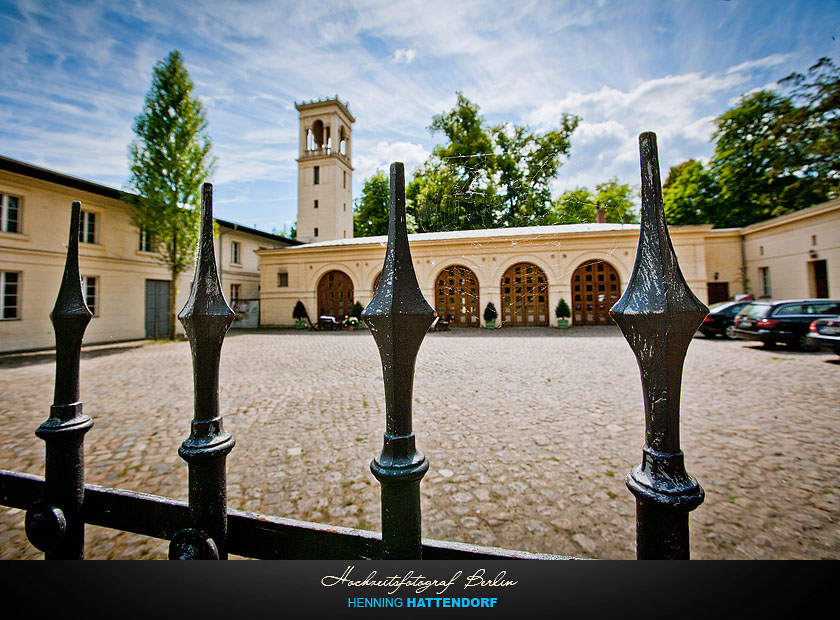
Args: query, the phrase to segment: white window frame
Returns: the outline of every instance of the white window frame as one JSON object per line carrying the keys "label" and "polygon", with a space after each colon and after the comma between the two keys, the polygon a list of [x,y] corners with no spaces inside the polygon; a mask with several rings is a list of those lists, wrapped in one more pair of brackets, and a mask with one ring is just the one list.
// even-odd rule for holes
{"label": "white window frame", "polygon": [[231,265],[241,265],[241,242],[233,240],[231,242]]}
{"label": "white window frame", "polygon": [[[0,232],[17,234],[22,233],[22,197],[4,193],[0,193]],[[14,198],[16,215],[14,222],[15,226],[15,230],[9,230],[9,200]]]}
{"label": "white window frame", "polygon": [[[0,271],[0,321],[21,320],[22,283],[22,273],[11,271]],[[9,295],[7,295],[8,275],[15,275],[15,280],[14,285],[16,289],[12,296],[15,304],[7,306],[6,302]],[[9,308],[13,308],[14,312],[13,316],[7,316],[7,312]]]}
{"label": "white window frame", "polygon": [[139,229],[139,236],[138,251],[143,252],[153,252],[151,241],[151,236],[148,231],[144,229]]}
{"label": "white window frame", "polygon": [[[94,211],[80,210],[79,231],[79,243],[97,244],[99,237],[99,227],[100,221],[98,217],[98,213]],[[92,219],[93,230],[91,235],[90,227],[91,221]]]}
{"label": "white window frame", "polygon": [[[101,295],[98,276],[92,276],[86,275],[81,277],[82,294],[86,304],[94,317],[98,317]],[[89,300],[89,295],[91,287],[93,294],[93,303],[91,304]]]}

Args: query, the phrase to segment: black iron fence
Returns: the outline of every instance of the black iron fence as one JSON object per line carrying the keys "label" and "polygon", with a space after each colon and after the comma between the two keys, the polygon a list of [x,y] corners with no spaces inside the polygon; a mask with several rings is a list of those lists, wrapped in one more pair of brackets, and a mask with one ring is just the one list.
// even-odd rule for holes
{"label": "black iron fence", "polygon": [[[191,345],[194,377],[194,416],[189,434],[178,451],[189,467],[188,502],[84,483],[84,435],[94,425],[79,401],[79,363],[82,337],[91,316],[82,296],[78,260],[79,201],[73,203],[66,266],[52,318],[56,334],[56,374],[54,400],[49,417],[35,432],[45,443],[45,477],[0,470],[0,504],[25,510],[25,531],[30,542],[50,559],[83,559],[85,523],[168,540],[171,559],[225,559],[230,554],[263,559],[420,559],[513,558],[563,559],[568,557],[421,539],[420,485],[430,463],[416,445],[412,424],[413,381],[416,355],[435,314],[417,285],[406,229],[403,164],[395,162],[390,169],[390,214],[388,244],[381,279],[363,318],[374,337],[381,356],[386,402],[386,424],[382,449],[369,466],[381,486],[382,534],[227,509],[226,498],[226,456],[234,447],[234,438],[224,429],[219,407],[219,367],[222,342],[235,316],[223,297],[216,268],[213,243],[212,186],[203,186],[201,235],[195,276],[189,299],[179,316]],[[665,223],[655,134],[640,135],[642,179],[641,230],[634,271],[623,295],[610,312],[638,359],[644,397],[646,430],[642,461],[625,479],[637,502],[637,558],[689,558],[688,514],[704,500],[703,488],[686,472],[679,442],[679,405],[683,361],[691,338],[709,310],[690,291],[680,271]]]}

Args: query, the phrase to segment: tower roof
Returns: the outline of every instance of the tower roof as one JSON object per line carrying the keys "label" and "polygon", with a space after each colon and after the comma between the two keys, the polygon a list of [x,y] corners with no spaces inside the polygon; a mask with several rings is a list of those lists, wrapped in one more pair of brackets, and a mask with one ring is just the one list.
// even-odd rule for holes
{"label": "tower roof", "polygon": [[299,111],[323,107],[328,105],[335,104],[348,116],[351,122],[355,122],[355,118],[349,110],[349,104],[340,100],[337,94],[332,98],[328,98],[309,101],[304,101],[300,103],[295,102],[295,108]]}

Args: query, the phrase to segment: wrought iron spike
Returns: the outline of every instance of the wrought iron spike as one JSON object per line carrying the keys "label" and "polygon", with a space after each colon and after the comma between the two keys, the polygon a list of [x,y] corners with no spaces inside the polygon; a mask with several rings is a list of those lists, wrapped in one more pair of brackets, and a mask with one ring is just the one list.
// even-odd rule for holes
{"label": "wrought iron spike", "polygon": [[662,201],[656,134],[647,131],[639,137],[642,186],[642,207],[639,243],[633,272],[623,295],[610,311],[636,356],[640,370],[644,399],[646,428],[642,464],[630,471],[626,480],[627,486],[637,499],[637,554],[638,558],[685,558],[689,557],[688,536],[688,512],[703,502],[704,492],[695,479],[686,472],[679,440],[679,415],[681,383],[684,359],[691,340],[708,311],[689,288],[680,270],[667,228]]}
{"label": "wrought iron spike", "polygon": [[81,514],[84,491],[84,435],[93,425],[92,419],[83,413],[82,404],[79,400],[79,370],[82,341],[86,327],[92,315],[85,303],[80,278],[78,244],[81,203],[74,200],[71,209],[71,219],[64,273],[56,302],[50,317],[54,327],[56,346],[56,366],[54,402],[50,409],[50,417],[36,429],[36,435],[45,441],[45,489],[43,501],[28,509],[26,517],[26,530],[31,542],[46,554],[46,559],[84,559],[84,524]]}
{"label": "wrought iron spike", "polygon": [[390,166],[390,206],[388,243],[382,273],[372,300],[362,313],[362,317],[375,339],[381,357],[386,401],[386,427],[382,452],[371,462],[371,471],[381,483],[383,559],[421,558],[421,526],[419,485],[429,466],[426,456],[417,449],[412,428],[412,398],[416,357],[424,337],[434,318],[434,312],[420,290],[412,262],[406,227],[404,164],[397,161]]}
{"label": "wrought iron spike", "polygon": [[[191,523],[200,536],[210,537],[217,548],[219,557],[226,560],[226,483],[225,460],[235,443],[231,434],[224,430],[218,400],[220,355],[224,337],[236,316],[223,297],[216,265],[213,238],[212,185],[206,182],[202,188],[201,226],[194,281],[188,301],[178,316],[184,327],[191,346],[194,380],[194,414],[190,436],[180,445],[179,454],[189,465],[189,499]],[[181,545],[179,541],[195,539],[185,535],[175,540],[170,548],[170,557],[191,557],[189,549],[198,548],[193,545]]]}

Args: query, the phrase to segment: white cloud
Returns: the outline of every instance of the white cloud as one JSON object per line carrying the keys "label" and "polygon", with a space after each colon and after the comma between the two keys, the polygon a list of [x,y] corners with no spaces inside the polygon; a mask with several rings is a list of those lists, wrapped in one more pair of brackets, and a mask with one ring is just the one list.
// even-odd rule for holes
{"label": "white cloud", "polygon": [[413,61],[417,54],[416,50],[412,49],[397,49],[394,53],[392,60],[392,62],[397,63],[402,63],[409,64]]}
{"label": "white cloud", "polygon": [[[403,141],[391,142],[381,141],[372,146],[362,146],[363,154],[354,156],[356,187],[361,188],[363,181],[373,175],[378,169],[388,173],[391,162],[404,162],[407,181],[412,176],[415,170],[425,162],[430,153],[426,148],[419,144]],[[358,142],[355,148],[359,151]]]}

